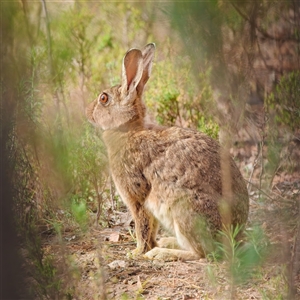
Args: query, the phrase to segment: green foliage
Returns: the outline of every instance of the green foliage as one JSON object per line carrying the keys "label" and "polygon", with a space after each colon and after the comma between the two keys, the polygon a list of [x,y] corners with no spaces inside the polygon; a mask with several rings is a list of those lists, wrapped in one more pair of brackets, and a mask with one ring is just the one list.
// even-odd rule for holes
{"label": "green foliage", "polygon": [[[228,230],[220,231],[220,240],[223,242],[217,242],[217,250],[208,256],[214,260],[224,259],[228,275],[229,284],[233,287],[237,285],[245,283],[250,278],[254,275],[257,269],[261,264],[268,248],[268,242],[262,230],[259,226],[255,226],[245,232],[245,240],[241,240],[239,237],[241,234],[242,228],[238,226],[234,228],[232,227]],[[211,268],[208,273],[212,279],[213,277],[213,272]]]}
{"label": "green foliage", "polygon": [[29,292],[34,296],[40,299],[54,299],[61,296],[62,281],[58,273],[58,270],[54,263],[55,259],[52,255],[45,253],[42,246],[42,239],[40,227],[44,223],[41,219],[41,213],[38,201],[44,200],[43,207],[44,217],[48,216],[47,200],[41,199],[42,195],[47,195],[47,190],[42,190],[41,183],[37,175],[37,166],[34,161],[34,156],[27,145],[25,149],[20,140],[13,136],[10,144],[11,158],[16,162],[13,169],[14,179],[13,185],[14,185],[14,220],[18,230],[18,234],[22,237],[22,248],[26,255],[28,269],[26,271],[33,281]]}
{"label": "green foliage", "polygon": [[[204,62],[208,59],[215,59],[215,57],[220,52],[220,48],[222,45],[221,26],[224,20],[225,14],[221,13],[219,1],[212,0],[208,2],[192,2],[186,1],[178,2],[174,2],[172,6],[172,22],[176,29],[181,33],[185,40],[187,50],[195,60],[193,61],[200,61]],[[201,41],[201,48],[195,43],[194,38]],[[184,16],[189,16],[186,20]]]}
{"label": "green foliage", "polygon": [[87,230],[88,220],[87,211],[87,207],[85,202],[83,199],[79,200],[75,199],[72,201],[71,208],[72,214],[75,219],[79,224],[82,229],[82,230],[86,231]]}
{"label": "green foliage", "polygon": [[111,37],[108,29],[86,5],[82,5],[81,10],[75,7],[68,10],[57,16],[52,22],[52,31],[55,36],[55,41],[53,38],[53,62],[55,70],[55,82],[61,85],[69,83],[70,85],[70,79],[77,84],[79,74],[82,86],[85,82],[85,81],[92,76],[93,59],[99,51],[104,51],[106,47],[111,47]]}
{"label": "green foliage", "polygon": [[160,100],[158,105],[157,114],[158,114],[157,119],[160,124],[171,125],[175,124],[176,121],[179,116],[179,107],[178,98],[179,94],[178,91],[168,91],[164,94],[163,94]]}
{"label": "green foliage", "polygon": [[104,172],[107,171],[107,158],[105,154],[105,149],[102,141],[99,136],[95,134],[95,130],[87,123],[82,124],[82,131],[81,129],[78,136],[73,136],[73,141],[70,145],[70,150],[71,154],[70,161],[70,165],[71,171],[74,177],[74,185],[78,186],[82,185],[82,190],[87,186],[87,181],[92,183],[96,180],[101,180],[101,177]]}
{"label": "green foliage", "polygon": [[268,146],[267,151],[268,161],[267,161],[265,166],[266,170],[269,174],[275,174],[280,163],[281,157],[281,152],[283,148],[283,144],[280,140],[279,132],[275,126],[269,133],[268,138]]}
{"label": "green foliage", "polygon": [[201,72],[196,79],[193,76],[191,62],[187,57],[176,56],[176,61],[168,52],[170,49],[164,55],[164,59],[155,63],[151,79],[149,80],[148,87],[145,94],[145,100],[148,107],[154,114],[158,123],[168,126],[178,125],[185,127],[190,127],[201,131],[209,135],[214,138],[218,138],[219,126],[213,119],[209,112],[207,104],[212,101],[212,88],[209,82],[210,72],[209,67],[206,72]]}
{"label": "green foliage", "polygon": [[208,135],[217,140],[219,135],[219,125],[210,118],[209,117],[205,118],[204,116],[201,116],[198,121],[198,126],[199,130],[203,132]]}
{"label": "green foliage", "polygon": [[211,68],[207,67],[207,71],[199,73],[199,78],[196,83],[198,88],[197,92],[192,94],[196,94],[196,98],[194,95],[194,98],[190,97],[190,102],[184,107],[188,112],[193,124],[196,124],[196,128],[201,131],[218,140],[219,130],[219,125],[214,121],[213,117],[209,111],[212,105],[213,96],[213,92],[211,84],[210,85]]}
{"label": "green foliage", "polygon": [[293,131],[300,127],[300,71],[295,71],[284,75],[280,80],[279,84],[276,87],[274,92],[267,97],[266,102],[270,115],[274,116],[274,120],[276,125],[282,124],[288,127]]}
{"label": "green foliage", "polygon": [[40,123],[40,119],[42,115],[42,109],[43,103],[42,99],[38,96],[38,91],[36,90],[34,74],[30,77],[26,79],[22,79],[19,84],[18,91],[19,95],[21,95],[22,99],[24,96],[24,101],[25,103],[21,106],[23,115],[25,117],[34,124]]}
{"label": "green foliage", "polygon": [[45,255],[42,251],[41,245],[37,244],[35,240],[35,246],[37,245],[41,246],[36,250],[41,252],[41,259],[37,261],[37,253],[32,253],[31,260],[34,264],[35,268],[35,272],[34,277],[36,279],[37,283],[35,287],[37,289],[33,292],[42,297],[52,298],[61,296],[61,287],[62,283],[58,276],[56,267],[54,267],[54,258],[50,255]]}
{"label": "green foliage", "polygon": [[[283,161],[288,158],[288,150],[286,146],[291,140],[292,137],[296,130],[300,128],[300,71],[295,71],[286,74],[281,78],[275,89],[266,99],[266,107],[269,115],[268,126],[268,133],[267,138],[268,144],[267,153],[268,159],[266,165],[266,171],[271,175],[271,179],[282,164],[283,165],[287,162]],[[292,169],[292,165],[290,162],[286,165]],[[285,148],[287,153],[283,153]]]}

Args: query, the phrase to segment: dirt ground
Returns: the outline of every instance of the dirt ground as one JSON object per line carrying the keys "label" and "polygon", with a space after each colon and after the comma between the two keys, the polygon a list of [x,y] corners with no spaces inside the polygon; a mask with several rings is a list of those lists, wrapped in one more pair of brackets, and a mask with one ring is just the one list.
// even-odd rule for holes
{"label": "dirt ground", "polygon": [[[256,266],[248,280],[239,285],[233,285],[226,261],[216,262],[205,259],[185,262],[178,261],[172,262],[152,261],[141,258],[137,259],[129,258],[128,253],[135,248],[134,235],[130,216],[124,206],[118,211],[110,212],[110,228],[102,228],[92,225],[85,234],[72,228],[65,228],[62,238],[64,244],[55,236],[49,236],[43,240],[45,253],[52,254],[56,257],[67,257],[69,281],[73,281],[73,299],[159,299],[163,300],[172,299],[176,300],[195,299],[288,299],[287,295],[289,276],[289,263],[295,255],[295,234],[299,217],[300,195],[300,174],[296,172],[292,174],[281,173],[273,178],[273,186],[269,194],[265,195],[255,188],[251,186],[250,195],[250,211],[248,229],[257,224],[263,229],[268,241],[268,251],[263,264]],[[233,149],[234,156],[243,155],[243,159],[239,165],[246,179],[250,174],[245,172],[247,165],[253,165],[256,148],[252,145],[248,150],[248,156],[244,150]],[[253,182],[259,186],[259,170],[253,174]],[[299,273],[294,272],[294,280],[299,283],[300,279]],[[298,284],[296,297],[300,298],[300,284]],[[66,263],[62,261],[57,261],[58,266]],[[164,236],[164,231],[159,233]]]}

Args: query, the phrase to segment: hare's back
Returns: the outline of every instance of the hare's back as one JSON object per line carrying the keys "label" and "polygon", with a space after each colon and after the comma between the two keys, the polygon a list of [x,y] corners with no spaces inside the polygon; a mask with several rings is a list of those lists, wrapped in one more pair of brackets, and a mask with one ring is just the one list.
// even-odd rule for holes
{"label": "hare's back", "polygon": [[156,176],[162,181],[179,187],[190,189],[211,189],[221,195],[222,189],[220,167],[220,149],[219,145],[216,141],[204,134],[193,130],[176,127],[172,127],[154,132],[150,139],[145,139],[148,148],[151,162],[149,166],[152,171],[151,173]]}

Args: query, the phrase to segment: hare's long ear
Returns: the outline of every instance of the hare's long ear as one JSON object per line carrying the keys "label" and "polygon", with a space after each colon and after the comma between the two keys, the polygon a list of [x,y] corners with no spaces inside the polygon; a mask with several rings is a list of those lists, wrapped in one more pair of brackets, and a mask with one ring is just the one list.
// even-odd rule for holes
{"label": "hare's long ear", "polygon": [[154,56],[155,52],[155,44],[153,43],[149,43],[151,44],[147,44],[142,51],[143,61],[143,72],[142,77],[137,87],[137,89],[138,95],[142,95],[144,88],[149,78],[150,78],[153,61]]}
{"label": "hare's long ear", "polygon": [[137,87],[140,81],[143,74],[143,56],[141,51],[137,49],[132,49],[128,51],[124,57],[122,67],[122,86],[121,84],[122,94],[125,96],[131,95],[131,94]]}

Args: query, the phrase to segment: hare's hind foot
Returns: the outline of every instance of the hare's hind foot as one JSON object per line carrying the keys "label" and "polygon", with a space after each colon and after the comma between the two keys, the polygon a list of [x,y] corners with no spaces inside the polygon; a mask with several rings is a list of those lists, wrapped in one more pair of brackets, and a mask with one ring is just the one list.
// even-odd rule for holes
{"label": "hare's hind foot", "polygon": [[176,249],[172,249],[155,247],[155,248],[147,252],[144,256],[149,259],[153,260],[172,261],[182,260],[183,261],[194,260],[198,260],[203,257],[198,254],[195,253],[191,251],[182,250]]}
{"label": "hare's hind foot", "polygon": [[129,258],[137,258],[138,256],[142,256],[144,254],[149,252],[156,247],[157,247],[157,243],[156,243],[151,246],[153,247],[146,247],[148,248],[142,247],[138,247],[135,249],[131,251],[127,252],[126,256]]}
{"label": "hare's hind foot", "polygon": [[178,244],[177,239],[174,237],[164,237],[159,240],[157,244],[158,244],[158,247],[156,247],[149,251],[144,255],[144,257],[152,260],[173,261],[181,260],[182,261],[194,260],[198,260],[201,258],[205,257],[205,255],[194,252],[195,251],[182,250]]}
{"label": "hare's hind foot", "polygon": [[126,256],[129,258],[134,258],[132,259],[139,257],[137,256],[141,256],[146,253],[150,251],[156,247],[158,246],[158,244],[153,237],[152,237],[148,243],[146,243],[142,240],[138,240],[138,244],[136,249],[133,250],[128,252]]}

